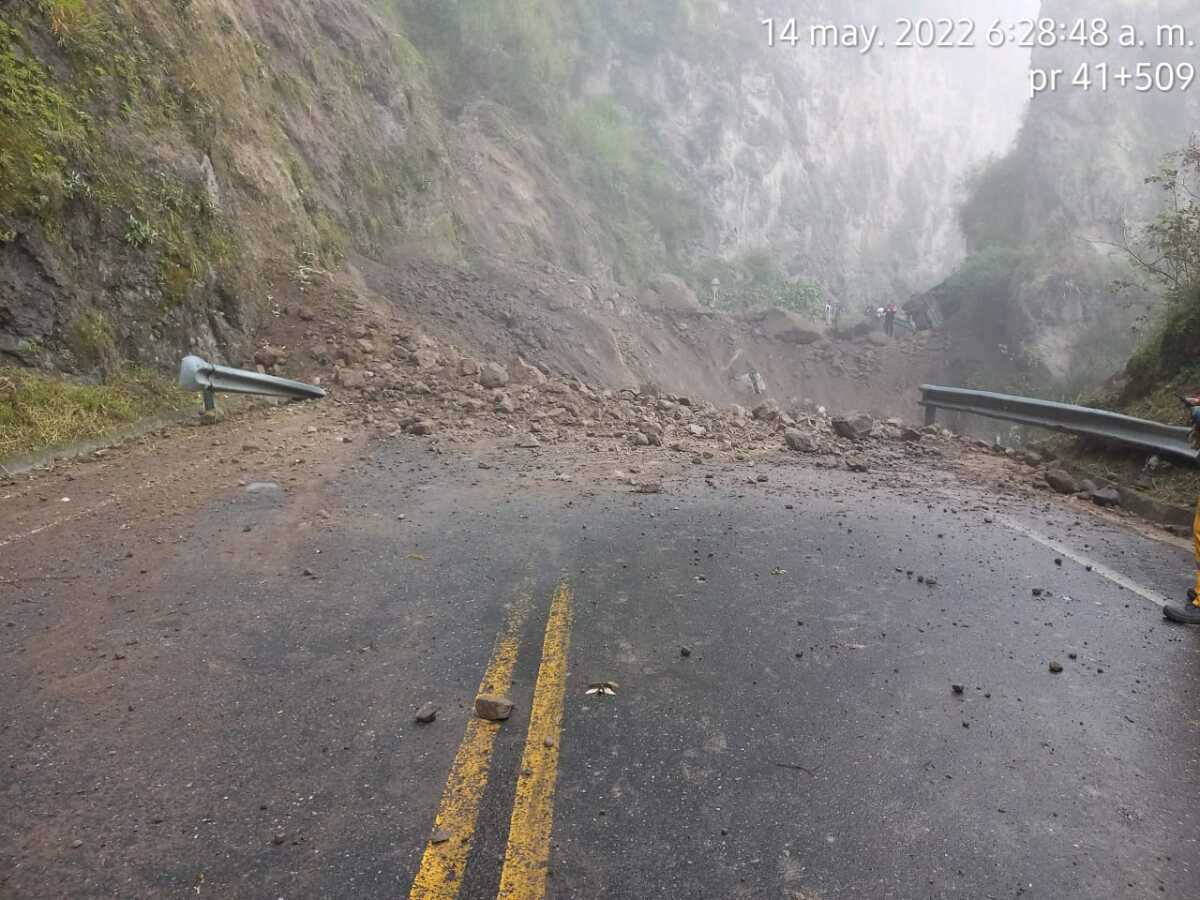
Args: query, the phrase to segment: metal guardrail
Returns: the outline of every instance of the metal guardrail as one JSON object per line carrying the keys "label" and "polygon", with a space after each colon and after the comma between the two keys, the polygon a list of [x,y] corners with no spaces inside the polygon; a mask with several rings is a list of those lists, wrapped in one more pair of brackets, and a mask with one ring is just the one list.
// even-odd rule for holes
{"label": "metal guardrail", "polygon": [[253,394],[294,399],[318,399],[327,395],[322,388],[301,382],[213,364],[195,356],[187,356],[180,362],[179,385],[183,390],[204,393],[205,407],[209,411],[215,408],[215,392]]}
{"label": "metal guardrail", "polygon": [[921,405],[926,407],[926,424],[935,424],[937,409],[962,412],[1116,442],[1179,458],[1185,458],[1195,464],[1200,456],[1189,440],[1190,428],[1171,426],[1107,411],[1037,399],[924,384],[921,388]]}

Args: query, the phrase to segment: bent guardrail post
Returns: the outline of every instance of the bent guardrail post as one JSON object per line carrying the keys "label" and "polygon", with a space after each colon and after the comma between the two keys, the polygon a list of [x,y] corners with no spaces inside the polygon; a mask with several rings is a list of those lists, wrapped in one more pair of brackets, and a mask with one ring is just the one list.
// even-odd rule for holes
{"label": "bent guardrail post", "polygon": [[927,421],[931,411],[939,409],[963,412],[1064,432],[1103,439],[1186,459],[1195,465],[1198,461],[1198,451],[1192,447],[1189,439],[1190,429],[1136,418],[1108,411],[1037,399],[932,385],[923,385],[921,405],[926,408]]}
{"label": "bent guardrail post", "polygon": [[184,391],[203,392],[205,409],[210,411],[215,409],[215,396],[216,392],[229,393],[256,394],[291,399],[318,399],[327,395],[323,388],[301,382],[213,364],[195,356],[187,356],[180,362],[179,385]]}

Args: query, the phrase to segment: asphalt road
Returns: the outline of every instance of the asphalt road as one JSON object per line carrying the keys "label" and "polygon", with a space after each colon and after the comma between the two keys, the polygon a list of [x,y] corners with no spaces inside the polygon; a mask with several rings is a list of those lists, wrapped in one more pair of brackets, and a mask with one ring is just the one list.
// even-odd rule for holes
{"label": "asphalt road", "polygon": [[[815,468],[792,457],[734,466],[699,466],[666,479],[662,494],[633,494],[595,454],[544,450],[435,455],[411,441],[378,446],[341,464],[326,483],[269,489],[223,488],[163,528],[117,527],[101,513],[36,535],[1,527],[0,568],[0,897],[441,898],[1099,898],[1200,897],[1200,633],[1164,624],[1154,601],[1189,585],[1188,552],[1049,500],[1001,499],[941,468],[866,475]],[[501,726],[472,718],[480,688],[506,689],[517,708]],[[427,701],[441,706],[435,723],[416,725],[413,712]],[[614,696],[586,693],[599,682],[613,682]]]}

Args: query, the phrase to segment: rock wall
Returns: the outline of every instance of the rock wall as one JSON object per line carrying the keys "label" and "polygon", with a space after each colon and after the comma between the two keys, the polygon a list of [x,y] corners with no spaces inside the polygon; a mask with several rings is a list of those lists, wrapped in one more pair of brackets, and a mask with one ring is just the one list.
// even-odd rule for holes
{"label": "rock wall", "polygon": [[[991,184],[975,198],[976,217],[1003,223],[971,250],[986,251],[989,244],[1015,248],[1012,281],[1001,317],[982,310],[951,323],[961,336],[978,338],[975,354],[997,357],[997,344],[1026,370],[1040,372],[1036,379],[1043,389],[1078,390],[1099,383],[1119,368],[1139,338],[1139,325],[1158,298],[1157,290],[1138,288],[1114,291],[1114,281],[1138,278],[1113,245],[1121,243],[1157,214],[1164,195],[1144,181],[1158,172],[1164,155],[1187,146],[1200,122],[1200,91],[1136,91],[1134,87],[1084,90],[1069,83],[1082,63],[1109,64],[1111,73],[1146,62],[1198,63],[1194,49],[1172,50],[1154,47],[1158,25],[1186,25],[1193,40],[1200,40],[1200,9],[1185,0],[1044,0],[1042,14],[1064,23],[1101,18],[1109,23],[1113,46],[1085,49],[1068,42],[1033,52],[1032,65],[1042,70],[1061,69],[1067,73],[1059,89],[1042,92],[1030,104],[1015,149],[993,169]],[[1128,50],[1114,46],[1121,25],[1134,25],[1150,46]]]}
{"label": "rock wall", "polygon": [[[853,308],[928,287],[945,274],[965,252],[954,214],[966,173],[990,157],[1009,150],[1024,104],[1027,51],[979,49],[929,50],[886,47],[865,54],[856,49],[815,49],[807,45],[806,26],[818,22],[877,26],[886,38],[897,36],[896,17],[978,15],[975,4],[942,2],[886,3],[859,1],[832,6],[821,3],[768,4],[755,15],[741,9],[724,14],[720,28],[732,56],[727,67],[671,47],[631,65],[617,47],[604,63],[605,77],[591,80],[608,85],[632,108],[641,108],[654,121],[675,161],[714,210],[706,251],[726,256],[765,247],[786,258],[791,273],[817,281],[833,298]],[[804,40],[798,48],[781,44],[767,50],[761,19],[772,14],[783,19],[798,15]],[[1034,11],[1034,0],[999,3],[995,13],[1014,17]]]}

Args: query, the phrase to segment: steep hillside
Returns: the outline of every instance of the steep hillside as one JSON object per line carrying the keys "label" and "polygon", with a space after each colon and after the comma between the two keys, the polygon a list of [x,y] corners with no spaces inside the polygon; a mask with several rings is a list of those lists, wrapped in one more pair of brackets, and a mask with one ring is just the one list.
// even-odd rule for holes
{"label": "steep hillside", "polygon": [[[516,273],[522,260],[578,272],[597,302],[619,291],[633,297],[662,270],[684,274],[707,297],[712,273],[726,273],[723,297],[809,304],[823,295],[853,306],[932,283],[962,255],[951,213],[963,172],[1007,144],[1015,129],[1024,61],[1018,53],[996,55],[984,78],[964,78],[962,55],[766,48],[760,14],[702,0],[596,4],[575,0],[486,0],[472,4],[425,0],[345,0],[285,5],[239,0],[12,0],[0,17],[0,227],[0,355],[53,369],[104,376],[128,361],[167,367],[186,349],[244,364],[283,287],[358,259],[491,261]],[[860,0],[841,14],[888,23],[878,5]],[[826,17],[825,4],[808,0],[780,12]]]}
{"label": "steep hillside", "polygon": [[313,262],[335,265],[349,244],[365,247],[411,241],[436,247],[453,241],[453,224],[442,197],[447,161],[437,112],[420,58],[400,36],[349,0],[297,6],[174,2],[90,3],[79,0],[9,3],[0,26],[0,103],[6,123],[0,141],[0,349],[29,360],[43,351],[52,366],[107,369],[123,358],[167,364],[185,347],[238,359],[269,305],[264,274]]}
{"label": "steep hillside", "polygon": [[[1140,62],[1195,63],[1194,51],[1154,47],[1158,25],[1186,25],[1194,39],[1200,30],[1195,4],[1174,0],[1158,3],[1046,1],[1042,13],[1063,22],[1104,17],[1114,38],[1110,47],[1083,49],[1069,41],[1034,51],[1032,66],[1042,69],[1063,69],[1068,75],[1058,89],[1041,93],[1031,102],[1015,150],[976,174],[960,220],[972,254],[956,274],[933,294],[952,317],[951,328],[972,364],[963,369],[976,383],[1055,393],[1073,393],[1102,382],[1119,369],[1139,339],[1149,310],[1158,302],[1160,291],[1131,267],[1119,246],[1133,240],[1161,208],[1165,196],[1144,183],[1158,172],[1163,156],[1186,145],[1197,124],[1200,107],[1197,91],[1136,90],[1134,86],[1084,89],[1070,83],[1082,63],[1107,63],[1114,74],[1122,64],[1134,71]],[[1126,50],[1115,46],[1120,25],[1134,25],[1151,46]]]}

